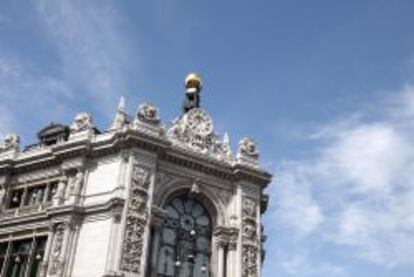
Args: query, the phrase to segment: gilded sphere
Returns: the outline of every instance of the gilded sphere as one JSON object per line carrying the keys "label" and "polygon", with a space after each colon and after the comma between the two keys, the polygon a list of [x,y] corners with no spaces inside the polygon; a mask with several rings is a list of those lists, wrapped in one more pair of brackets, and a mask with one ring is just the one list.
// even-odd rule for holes
{"label": "gilded sphere", "polygon": [[200,90],[202,86],[202,80],[200,76],[198,74],[194,73],[189,73],[185,79],[185,87],[188,88],[196,88]]}

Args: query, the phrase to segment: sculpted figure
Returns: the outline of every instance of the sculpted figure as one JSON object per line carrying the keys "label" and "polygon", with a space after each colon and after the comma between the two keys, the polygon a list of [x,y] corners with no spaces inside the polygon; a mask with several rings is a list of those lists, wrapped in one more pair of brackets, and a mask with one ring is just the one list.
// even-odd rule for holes
{"label": "sculpted figure", "polygon": [[9,134],[5,136],[5,138],[0,143],[0,152],[5,152],[11,150],[18,150],[20,145],[20,138],[18,135],[14,134]]}
{"label": "sculpted figure", "polygon": [[80,171],[78,171],[72,180],[72,185],[71,183],[72,188],[72,192],[76,195],[79,195],[80,193],[83,181],[83,173]]}
{"label": "sculpted figure", "polygon": [[6,192],[5,188],[2,186],[0,186],[0,210],[1,210],[3,205]]}
{"label": "sculpted figure", "polygon": [[81,112],[75,116],[74,120],[70,128],[72,133],[74,133],[86,130],[94,128],[93,127],[92,118],[90,114],[85,112]]}
{"label": "sculpted figure", "polygon": [[53,205],[56,206],[57,206],[63,203],[65,199],[65,194],[67,183],[67,179],[64,175],[59,181],[59,182],[57,186],[57,190],[55,195],[53,199]]}
{"label": "sculpted figure", "polygon": [[248,138],[243,138],[239,143],[239,155],[254,158],[258,158],[259,153],[255,142],[252,139]]}
{"label": "sculpted figure", "polygon": [[144,103],[139,106],[137,114],[138,119],[145,122],[155,123],[159,122],[159,120],[158,109],[154,106],[150,104],[146,103]]}

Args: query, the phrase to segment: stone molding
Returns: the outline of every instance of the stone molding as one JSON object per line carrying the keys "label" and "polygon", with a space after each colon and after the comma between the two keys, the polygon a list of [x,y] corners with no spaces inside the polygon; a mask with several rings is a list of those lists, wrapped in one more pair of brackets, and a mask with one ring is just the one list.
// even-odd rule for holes
{"label": "stone molding", "polygon": [[235,250],[237,249],[239,233],[239,229],[237,227],[227,226],[217,226],[215,229],[213,234],[216,240],[216,245],[220,248],[228,247],[228,250]]}
{"label": "stone molding", "polygon": [[150,182],[150,170],[139,165],[133,164],[132,175],[130,189],[127,204],[124,234],[121,253],[120,269],[126,272],[137,273],[141,273],[141,265],[144,243],[144,234],[148,219],[147,201],[149,196],[148,194],[148,190]]}

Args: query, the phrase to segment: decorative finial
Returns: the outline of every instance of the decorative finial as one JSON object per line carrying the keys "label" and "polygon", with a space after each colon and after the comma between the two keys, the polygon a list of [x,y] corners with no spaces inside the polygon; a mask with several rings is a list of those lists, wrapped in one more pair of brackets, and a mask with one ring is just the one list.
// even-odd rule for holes
{"label": "decorative finial", "polygon": [[232,155],[230,143],[230,140],[227,132],[226,132],[223,137],[223,147],[224,153],[228,156],[226,157],[231,157]]}
{"label": "decorative finial", "polygon": [[202,80],[200,76],[196,73],[189,73],[185,79],[185,86],[187,90],[187,91],[192,90],[193,93],[195,89],[198,92],[200,92],[202,88]]}
{"label": "decorative finial", "polygon": [[126,109],[125,98],[122,96],[121,95],[118,106],[118,111],[125,112],[126,112]]}
{"label": "decorative finial", "polygon": [[126,125],[128,124],[128,116],[126,110],[126,102],[124,97],[122,96],[121,95],[115,116],[109,130],[118,130],[122,128]]}
{"label": "decorative finial", "polygon": [[202,87],[202,80],[200,76],[198,74],[194,73],[189,73],[185,79],[186,97],[186,98],[183,105],[183,112],[186,113],[190,110],[194,108],[199,108],[200,104],[200,97],[199,95],[201,91]]}

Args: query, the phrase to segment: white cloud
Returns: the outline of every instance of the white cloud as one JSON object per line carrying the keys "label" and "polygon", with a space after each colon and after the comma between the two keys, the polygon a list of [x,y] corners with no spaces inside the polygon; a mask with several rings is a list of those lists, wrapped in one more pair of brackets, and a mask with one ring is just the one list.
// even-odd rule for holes
{"label": "white cloud", "polygon": [[56,47],[57,52],[62,64],[61,68],[64,79],[74,87],[82,90],[97,104],[105,108],[112,108],[119,95],[126,92],[126,76],[132,65],[131,60],[132,54],[128,45],[127,36],[121,26],[121,17],[111,3],[102,1],[56,1],[42,0],[33,2],[44,25],[46,33]]}
{"label": "white cloud", "polygon": [[319,146],[319,150],[314,158],[283,163],[275,173],[276,183],[272,192],[278,202],[277,209],[271,216],[278,220],[278,225],[304,237],[320,240],[338,246],[347,248],[353,257],[387,267],[402,265],[414,265],[414,144],[412,139],[414,132],[411,115],[414,115],[414,104],[410,101],[414,99],[414,88],[407,86],[393,96],[399,99],[390,106],[378,106],[378,109],[388,111],[377,121],[364,120],[359,115],[322,127],[312,138]]}
{"label": "white cloud", "polygon": [[[31,137],[40,127],[33,124],[45,124],[52,120],[63,120],[68,121],[78,110],[82,103],[94,103],[93,108],[94,115],[107,120],[113,115],[108,110],[113,111],[120,94],[126,93],[127,72],[132,64],[127,37],[121,27],[121,18],[110,2],[60,1],[41,0],[32,2],[40,23],[40,30],[36,28],[36,35],[41,34],[42,40],[34,41],[40,47],[46,47],[50,54],[48,59],[44,60],[39,64],[33,57],[32,53],[26,53],[14,48],[0,47],[0,130],[0,135],[10,132],[16,132],[25,137]],[[11,21],[7,18],[11,25],[15,23]]]}
{"label": "white cloud", "polygon": [[[58,116],[58,114],[66,110],[64,103],[70,100],[72,96],[70,89],[61,81],[50,76],[44,75],[37,71],[33,65],[23,61],[17,57],[0,51],[0,96],[2,101],[0,103],[0,133],[3,137],[5,133],[17,131],[22,123],[29,123],[28,119],[32,120],[44,116]],[[52,109],[47,109],[44,107],[55,107]]]}
{"label": "white cloud", "polygon": [[319,276],[342,277],[349,276],[345,268],[340,266],[334,265],[328,262],[323,262],[319,261],[313,257],[309,252],[302,248],[300,249],[291,249],[287,252],[281,252],[277,253],[278,267],[271,270],[274,272],[278,272],[278,276],[299,276],[304,277]]}

